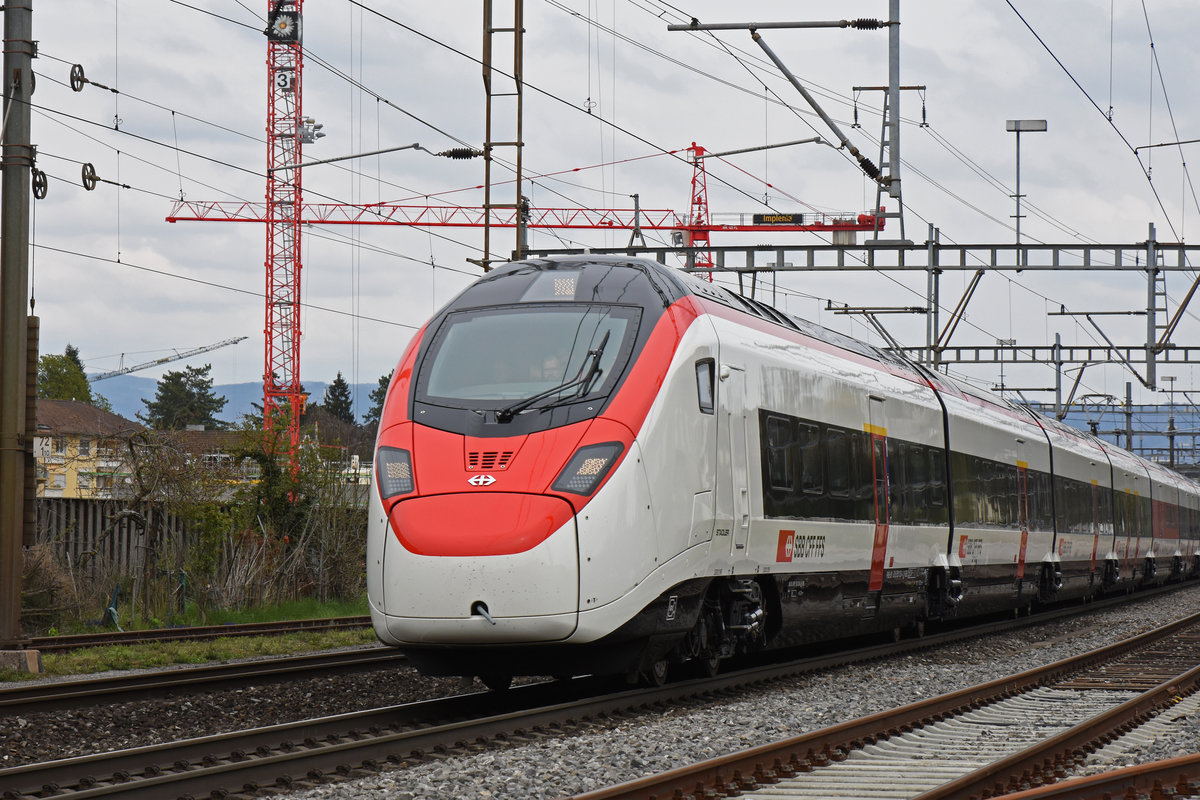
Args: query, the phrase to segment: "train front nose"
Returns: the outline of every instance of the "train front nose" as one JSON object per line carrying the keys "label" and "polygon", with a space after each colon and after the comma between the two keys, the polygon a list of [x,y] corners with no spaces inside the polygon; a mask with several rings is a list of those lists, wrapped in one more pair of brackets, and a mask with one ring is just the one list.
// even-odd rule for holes
{"label": "train front nose", "polygon": [[396,643],[425,644],[493,644],[548,642],[566,639],[577,625],[579,568],[575,517],[570,504],[560,498],[537,494],[478,492],[417,497],[397,503],[392,509],[382,555],[381,607],[383,627]]}

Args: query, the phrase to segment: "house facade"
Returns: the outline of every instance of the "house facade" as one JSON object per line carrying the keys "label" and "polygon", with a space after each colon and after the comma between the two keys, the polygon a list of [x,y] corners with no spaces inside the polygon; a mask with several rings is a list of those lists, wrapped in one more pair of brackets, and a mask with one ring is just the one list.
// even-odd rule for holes
{"label": "house facade", "polygon": [[131,435],[144,429],[142,425],[115,414],[78,401],[39,399],[37,403],[37,430],[34,447],[37,464],[37,497],[87,499],[107,499],[119,496],[124,492],[130,476],[125,445]]}

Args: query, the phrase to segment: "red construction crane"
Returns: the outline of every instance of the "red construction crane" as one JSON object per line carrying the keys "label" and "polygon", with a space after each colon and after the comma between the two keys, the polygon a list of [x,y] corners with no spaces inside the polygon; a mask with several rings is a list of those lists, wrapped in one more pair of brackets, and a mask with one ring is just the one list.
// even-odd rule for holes
{"label": "red construction crane", "polygon": [[[273,431],[286,410],[288,452],[292,470],[296,469],[300,418],[304,403],[300,380],[301,225],[309,224],[373,224],[466,227],[516,227],[520,213],[529,213],[526,228],[658,230],[677,231],[684,246],[708,248],[711,231],[874,231],[876,215],[772,214],[739,215],[735,222],[714,224],[708,209],[704,149],[695,143],[688,148],[693,165],[691,204],[686,217],[669,210],[619,209],[520,209],[493,207],[320,204],[306,205],[302,198],[302,145],[324,135],[314,121],[303,116],[302,0],[267,0],[267,125],[268,150],[266,203],[178,201],[166,221],[237,221],[266,223],[265,289],[264,426]],[[694,266],[712,269],[711,250],[699,250]]]}
{"label": "red construction crane", "polygon": [[[707,224],[692,224],[689,217],[673,210],[649,209],[530,208],[527,227],[543,229],[592,229],[677,231],[692,232],[693,243],[710,232],[799,231],[827,232],[844,231],[873,231],[874,214],[837,213],[711,213]],[[404,225],[414,227],[483,227],[486,212],[483,207],[383,204],[362,205],[336,204],[304,204],[300,224]],[[212,202],[183,200],[175,202],[167,222],[208,221],[261,223],[266,221],[264,204],[247,202]],[[518,210],[492,208],[490,224],[494,227],[515,227]],[[708,245],[708,236],[701,240]]]}
{"label": "red construction crane", "polygon": [[[302,0],[268,0],[267,51],[268,82],[267,111],[268,160],[266,203],[178,201],[166,221],[266,222],[265,292],[264,425],[272,431],[285,410],[290,464],[295,467],[304,397],[300,381],[300,351],[301,226],[307,224],[334,224],[472,227],[516,227],[521,210],[493,206],[490,210],[478,207],[381,204],[304,204],[302,197],[302,145],[324,135],[313,121],[302,116]],[[686,247],[708,247],[711,231],[874,231],[875,215],[775,214],[736,215],[736,222],[713,223],[708,207],[703,148],[693,142],[689,150],[694,165],[690,209],[684,217],[671,210],[617,209],[528,209],[526,228],[660,230],[679,232]],[[711,251],[700,251],[694,265],[712,269]]]}
{"label": "red construction crane", "polygon": [[299,422],[303,401],[299,373],[301,248],[300,239],[302,212],[302,170],[296,167],[301,163],[302,141],[313,131],[302,115],[302,0],[268,0],[267,35],[267,125],[268,153],[265,213],[263,221],[267,223],[265,268],[266,286],[264,385],[264,426],[270,431],[278,424],[280,412],[286,410],[288,451],[291,467],[295,469],[299,435]]}
{"label": "red construction crane", "polygon": [[[707,249],[710,243],[710,220],[707,196],[706,173],[703,158],[705,149],[693,142],[689,149],[693,163],[693,174],[688,222],[684,237],[685,244],[690,247],[701,247],[706,248],[697,252],[695,259],[695,267],[711,269],[713,265],[711,251]],[[711,272],[709,278],[711,282]]]}

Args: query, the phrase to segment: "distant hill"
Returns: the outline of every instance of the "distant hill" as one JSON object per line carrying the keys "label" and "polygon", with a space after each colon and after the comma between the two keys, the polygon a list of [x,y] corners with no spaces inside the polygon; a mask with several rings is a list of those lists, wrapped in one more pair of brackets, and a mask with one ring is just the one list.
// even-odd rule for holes
{"label": "distant hill", "polygon": [[[144,400],[154,400],[158,380],[131,375],[120,375],[97,382],[92,385],[93,392],[101,395],[109,400],[115,413],[132,420],[136,420],[136,413],[145,411]],[[262,384],[256,383],[213,385],[214,395],[226,397],[227,403],[218,418],[226,422],[239,423],[244,415],[254,413],[253,403],[262,404],[263,394]],[[357,405],[354,411],[359,421],[371,405],[370,394],[377,386],[377,382],[357,384]],[[327,382],[305,381],[303,384],[313,402],[320,402],[327,387]],[[356,387],[351,385],[352,396]]]}

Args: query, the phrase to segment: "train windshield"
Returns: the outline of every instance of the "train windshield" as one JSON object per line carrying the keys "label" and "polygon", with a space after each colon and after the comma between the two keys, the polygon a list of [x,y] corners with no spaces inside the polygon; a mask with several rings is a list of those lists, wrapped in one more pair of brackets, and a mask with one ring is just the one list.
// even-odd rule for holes
{"label": "train windshield", "polygon": [[524,304],[514,306],[467,310],[450,314],[441,326],[421,369],[418,392],[426,402],[460,407],[519,410],[549,406],[609,394],[624,369],[637,334],[641,309],[624,306],[568,303]]}

